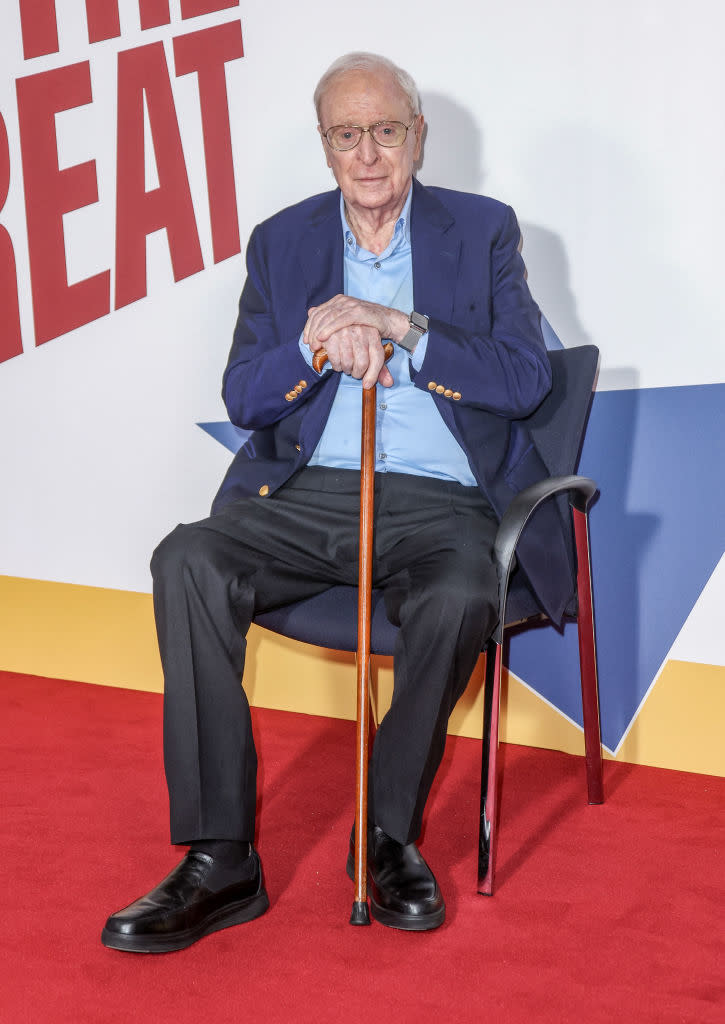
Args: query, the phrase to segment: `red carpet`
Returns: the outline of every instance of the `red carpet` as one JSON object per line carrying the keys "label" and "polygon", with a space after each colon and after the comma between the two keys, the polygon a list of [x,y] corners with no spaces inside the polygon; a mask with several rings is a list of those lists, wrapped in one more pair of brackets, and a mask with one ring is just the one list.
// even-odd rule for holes
{"label": "red carpet", "polygon": [[475,829],[479,743],[452,739],[429,809],[423,849],[440,882],[449,907],[446,924],[435,933],[413,934],[347,925],[353,889],[343,870],[353,806],[353,724],[271,711],[256,711],[262,797],[258,837],[272,908],[256,922],[217,933],[182,953],[148,956],[110,952],[98,940],[106,916],[154,885],[178,858],[166,840],[166,799],[161,760],[161,699],[158,695],[0,673],[3,834],[0,1020],[14,1024],[101,1022],[363,1022],[621,1022],[708,1024],[725,1020],[723,977],[723,811],[725,779],[622,765],[605,765],[606,805],[586,807],[582,759],[510,745],[503,748],[502,824],[497,893],[492,900],[475,895]]}

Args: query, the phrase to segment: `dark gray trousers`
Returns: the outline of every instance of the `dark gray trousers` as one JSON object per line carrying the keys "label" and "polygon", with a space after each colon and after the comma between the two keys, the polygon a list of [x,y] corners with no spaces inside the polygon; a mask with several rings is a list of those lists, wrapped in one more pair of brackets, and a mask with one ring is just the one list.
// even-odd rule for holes
{"label": "dark gray trousers", "polygon": [[[337,583],[358,583],[359,472],[308,467],[272,496],[240,499],[202,522],[179,526],[157,547],[152,559],[155,615],[164,674],[164,757],[170,800],[172,843],[187,843],[196,839],[254,840],[257,762],[248,703],[242,685],[247,631],[255,614],[318,593]],[[492,553],[496,518],[478,489],[436,479],[397,474],[376,474],[373,583],[383,590],[387,617],[400,627],[394,657],[393,703],[377,731],[370,766],[369,815],[384,831],[403,844],[415,840],[420,832],[424,805],[443,754],[449,715],[465,688],[477,658],[496,621],[497,585]]]}

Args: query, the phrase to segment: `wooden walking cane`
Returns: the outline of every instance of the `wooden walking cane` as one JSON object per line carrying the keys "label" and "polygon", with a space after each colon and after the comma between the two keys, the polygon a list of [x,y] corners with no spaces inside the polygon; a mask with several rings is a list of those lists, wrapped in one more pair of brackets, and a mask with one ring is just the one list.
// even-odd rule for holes
{"label": "wooden walking cane", "polygon": [[[368,770],[370,644],[373,544],[376,385],[362,391],[361,465],[358,595],[357,697],[356,756],[356,796],[354,866],[355,896],[350,921],[352,925],[370,925],[370,920],[367,893],[367,804]],[[313,357],[313,368],[319,373],[327,360],[326,352],[322,348]],[[384,345],[385,359],[389,359],[393,351],[392,342]]]}

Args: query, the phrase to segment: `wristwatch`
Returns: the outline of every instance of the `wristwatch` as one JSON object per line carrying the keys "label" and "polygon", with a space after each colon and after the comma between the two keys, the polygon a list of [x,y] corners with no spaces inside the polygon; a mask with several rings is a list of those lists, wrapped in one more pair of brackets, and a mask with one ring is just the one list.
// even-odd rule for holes
{"label": "wristwatch", "polygon": [[428,330],[428,317],[422,314],[412,311],[409,316],[409,329],[406,335],[397,343],[402,347],[412,354],[417,344],[420,339]]}

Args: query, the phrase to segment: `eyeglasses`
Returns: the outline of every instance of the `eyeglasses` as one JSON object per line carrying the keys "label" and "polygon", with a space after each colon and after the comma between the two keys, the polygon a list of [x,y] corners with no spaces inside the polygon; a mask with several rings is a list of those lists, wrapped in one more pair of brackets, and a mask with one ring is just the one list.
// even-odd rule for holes
{"label": "eyeglasses", "polygon": [[348,151],[354,149],[360,142],[364,133],[368,132],[375,143],[380,146],[387,148],[399,147],[405,142],[408,131],[415,122],[415,116],[410,126],[398,121],[382,121],[365,128],[354,125],[344,125],[334,126],[322,133],[330,147],[337,151]]}

